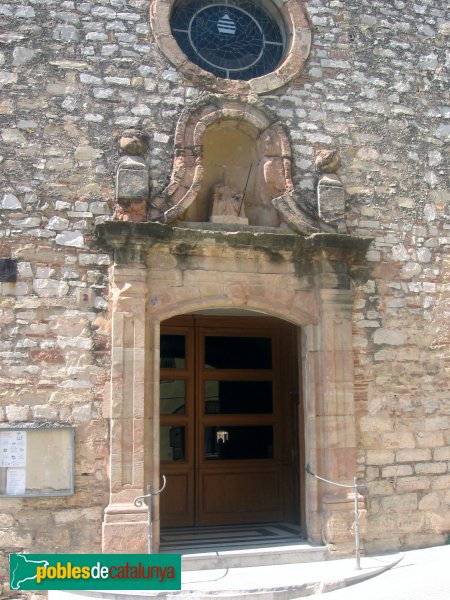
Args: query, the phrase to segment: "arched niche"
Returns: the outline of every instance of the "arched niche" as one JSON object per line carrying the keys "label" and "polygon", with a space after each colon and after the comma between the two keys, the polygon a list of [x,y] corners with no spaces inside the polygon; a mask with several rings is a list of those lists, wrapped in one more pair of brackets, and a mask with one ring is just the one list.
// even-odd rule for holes
{"label": "arched niche", "polygon": [[265,145],[257,128],[247,122],[227,119],[222,119],[207,127],[204,134],[202,147],[203,165],[203,175],[197,196],[184,213],[183,220],[204,222],[212,219],[214,198],[225,184],[227,189],[235,191],[239,214],[243,215],[243,220],[247,219],[249,225],[269,226],[276,227],[280,225],[280,216],[271,203],[272,198],[284,192],[285,184],[284,173],[278,190],[269,190],[268,185],[272,174],[266,166],[269,159],[265,155]]}
{"label": "arched niche", "polygon": [[237,102],[215,102],[184,112],[179,120],[175,134],[175,153],[170,183],[160,197],[153,199],[152,218],[169,223],[177,220],[205,222],[210,220],[215,185],[225,182],[242,196],[242,205],[250,225],[278,227],[281,223],[280,212],[273,200],[292,193],[293,189],[291,174],[291,152],[288,137],[282,125],[271,119],[255,106]]}

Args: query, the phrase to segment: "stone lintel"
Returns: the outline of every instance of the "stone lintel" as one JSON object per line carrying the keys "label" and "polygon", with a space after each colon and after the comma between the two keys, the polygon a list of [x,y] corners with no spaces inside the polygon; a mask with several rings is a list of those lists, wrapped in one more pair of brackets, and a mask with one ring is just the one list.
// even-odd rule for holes
{"label": "stone lintel", "polygon": [[[298,234],[281,232],[276,227],[271,231],[265,228],[252,227],[250,231],[243,227],[233,231],[225,231],[199,222],[199,228],[175,226],[153,222],[141,222],[108,221],[97,225],[95,232],[97,245],[114,253],[115,262],[125,264],[137,262],[145,264],[147,252],[153,246],[159,243],[168,244],[181,242],[194,245],[201,244],[211,239],[218,243],[237,248],[273,249],[291,251],[293,256],[293,261],[303,266],[314,263],[328,263],[332,265],[329,270],[333,276],[339,270],[345,275],[346,269],[335,266],[340,264],[361,263],[372,239],[333,233],[314,233],[306,237]],[[331,281],[319,287],[343,287],[338,283]],[[326,272],[325,268],[318,268],[319,271]]]}

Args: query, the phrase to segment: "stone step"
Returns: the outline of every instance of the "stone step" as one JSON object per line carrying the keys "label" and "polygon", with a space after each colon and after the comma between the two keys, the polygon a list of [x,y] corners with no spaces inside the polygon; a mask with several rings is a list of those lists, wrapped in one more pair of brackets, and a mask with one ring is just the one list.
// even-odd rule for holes
{"label": "stone step", "polygon": [[49,600],[149,600],[153,598],[160,600],[293,600],[312,595],[321,594],[352,585],[380,574],[393,567],[401,560],[401,556],[386,556],[376,559],[364,558],[361,570],[356,569],[354,559],[320,561],[318,562],[237,568],[213,569],[190,571],[182,571],[182,589],[177,591],[154,591],[150,590],[132,591],[49,591]]}
{"label": "stone step", "polygon": [[198,552],[191,554],[182,554],[182,571],[188,571],[250,567],[315,562],[319,562],[327,559],[327,548],[322,546],[314,546],[305,543],[301,544],[261,548]]}

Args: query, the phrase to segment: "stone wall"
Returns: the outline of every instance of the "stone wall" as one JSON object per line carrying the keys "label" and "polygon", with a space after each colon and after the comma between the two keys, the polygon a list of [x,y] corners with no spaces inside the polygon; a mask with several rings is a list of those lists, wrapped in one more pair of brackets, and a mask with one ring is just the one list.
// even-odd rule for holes
{"label": "stone wall", "polygon": [[[57,421],[76,424],[76,496],[63,500],[0,499],[0,545],[3,550],[38,549],[93,551],[100,548],[100,517],[107,493],[108,425],[102,414],[109,364],[108,266],[111,258],[93,244],[94,226],[111,217],[118,136],[125,128],[137,127],[148,133],[152,195],[160,194],[169,180],[173,137],[180,111],[205,91],[180,77],[155,44],[148,26],[148,2],[143,0],[91,1],[24,0],[0,3],[1,168],[0,177],[0,257],[18,260],[18,283],[1,283],[1,421]],[[450,413],[448,397],[449,229],[448,139],[450,135],[447,68],[450,16],[443,0],[341,1],[312,0],[305,3],[313,28],[313,45],[302,78],[259,99],[281,121],[290,136],[293,150],[292,171],[296,195],[314,209],[316,205],[314,154],[324,148],[339,148],[342,165],[339,172],[347,193],[347,231],[375,238],[367,257],[372,270],[368,281],[357,286],[354,313],[354,344],[359,435],[359,475],[368,481],[368,519],[366,543],[368,550],[442,542],[450,530]]]}

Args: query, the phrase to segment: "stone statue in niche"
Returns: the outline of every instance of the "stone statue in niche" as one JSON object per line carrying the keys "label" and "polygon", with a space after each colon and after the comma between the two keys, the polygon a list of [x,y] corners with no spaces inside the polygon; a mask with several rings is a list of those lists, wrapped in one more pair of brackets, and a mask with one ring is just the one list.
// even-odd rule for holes
{"label": "stone statue in niche", "polygon": [[233,188],[223,183],[221,183],[214,186],[213,207],[213,216],[219,216],[223,215],[228,216],[239,216],[241,209],[243,194],[239,193]]}
{"label": "stone statue in niche", "polygon": [[210,218],[210,222],[216,223],[233,224],[248,224],[248,220],[245,214],[243,202],[244,194],[239,192],[229,184],[228,175],[224,168],[222,182],[215,185],[213,189],[213,201],[212,210]]}

